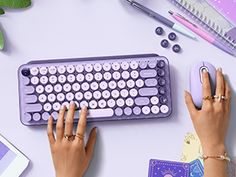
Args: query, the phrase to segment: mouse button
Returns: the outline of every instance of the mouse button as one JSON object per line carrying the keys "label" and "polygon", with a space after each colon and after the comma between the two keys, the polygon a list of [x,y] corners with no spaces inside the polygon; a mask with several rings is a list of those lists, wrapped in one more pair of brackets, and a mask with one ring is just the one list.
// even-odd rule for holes
{"label": "mouse button", "polygon": [[209,74],[209,70],[208,67],[204,66],[202,66],[199,71],[200,73],[199,72],[200,78],[201,83],[203,83],[202,74],[205,69]]}

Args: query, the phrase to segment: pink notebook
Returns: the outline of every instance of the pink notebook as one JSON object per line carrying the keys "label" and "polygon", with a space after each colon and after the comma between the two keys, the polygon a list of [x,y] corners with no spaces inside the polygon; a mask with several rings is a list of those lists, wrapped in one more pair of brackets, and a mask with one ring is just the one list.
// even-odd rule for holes
{"label": "pink notebook", "polygon": [[236,25],[236,0],[208,0],[216,9],[224,14],[227,18],[228,19],[233,23]]}

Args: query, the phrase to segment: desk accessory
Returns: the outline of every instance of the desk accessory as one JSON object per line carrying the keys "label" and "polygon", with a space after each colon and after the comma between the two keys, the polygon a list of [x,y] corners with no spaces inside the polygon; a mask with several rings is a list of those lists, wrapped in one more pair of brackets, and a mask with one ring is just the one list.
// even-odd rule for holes
{"label": "desk accessory", "polygon": [[83,58],[72,59],[52,60],[33,61],[21,66],[18,71],[20,106],[20,112],[21,122],[25,125],[33,125],[46,124],[51,113],[56,121],[61,105],[69,106],[69,102],[73,100],[77,106],[77,110],[75,114],[75,121],[78,121],[79,109],[84,105],[88,106],[88,122],[97,121],[120,120],[129,120],[153,118],[167,118],[171,114],[172,106],[169,65],[167,58],[154,54],[118,56],[105,57]]}
{"label": "desk accessory", "polygon": [[227,47],[236,55],[236,29],[234,25],[222,15],[205,0],[200,0],[202,1],[196,0],[168,0],[172,2],[180,9],[186,14],[188,15],[204,28],[218,38],[218,40],[222,42],[221,43]]}
{"label": "desk accessory", "polygon": [[[5,13],[5,12],[3,8],[1,7],[14,8],[25,8],[31,5],[31,0],[1,0],[0,3],[0,15],[6,14]],[[0,29],[0,50],[3,50],[4,46],[4,36],[2,31]]]}
{"label": "desk accessory", "polygon": [[228,47],[224,45],[220,42],[218,41],[220,40],[215,37],[214,37],[208,33],[199,28],[198,26],[192,23],[185,18],[179,14],[175,13],[171,11],[169,11],[169,12],[173,18],[174,18],[179,22],[194,32],[207,41],[224,51],[232,55],[234,55],[233,51]]}
{"label": "desk accessory", "polygon": [[29,163],[29,159],[17,149],[1,135],[0,136],[0,176],[3,177],[17,177],[21,175],[24,170],[25,170]]}
{"label": "desk accessory", "polygon": [[132,0],[124,0],[126,1],[133,7],[134,7],[144,13],[158,21],[171,28],[172,29],[181,33],[184,34],[184,35],[194,39],[196,38],[194,34],[190,32],[186,29],[179,25],[173,22],[161,15],[144,6],[137,2]]}

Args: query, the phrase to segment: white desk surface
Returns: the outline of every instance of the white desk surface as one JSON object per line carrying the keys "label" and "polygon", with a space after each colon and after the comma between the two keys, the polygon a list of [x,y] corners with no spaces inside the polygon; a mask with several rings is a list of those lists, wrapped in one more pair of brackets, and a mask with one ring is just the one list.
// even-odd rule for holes
{"label": "white desk surface", "polygon": [[[1,17],[1,27],[4,31],[7,41],[6,52],[0,52],[0,76],[1,80],[0,95],[1,100],[0,105],[2,113],[0,127],[0,132],[30,158],[31,163],[22,176],[37,177],[48,176],[54,176],[54,170],[52,162],[46,132],[46,127],[26,127],[21,124],[19,119],[17,74],[17,70],[19,66],[33,59],[66,58],[127,54],[156,53],[167,57],[170,61],[173,96],[173,113],[168,120],[154,120],[123,122],[95,123],[91,126],[97,126],[99,130],[95,153],[86,177],[145,177],[148,173],[149,159],[153,158],[173,160],[179,160],[181,155],[183,140],[185,133],[194,130],[186,108],[183,95],[184,90],[189,88],[189,70],[195,62],[203,60],[211,62],[217,67],[221,66],[230,79],[233,91],[232,107],[236,106],[235,92],[236,88],[236,79],[235,74],[236,58],[230,56],[198,37],[198,41],[194,41],[180,34],[178,42],[183,48],[182,54],[175,54],[169,49],[160,48],[160,41],[165,38],[157,36],[154,31],[157,26],[163,26],[168,34],[171,30],[150,18],[124,4],[119,0],[72,0],[68,1],[62,0],[42,0],[33,2],[33,6],[25,10],[7,10],[7,14]],[[170,18],[167,11],[171,9],[179,10],[167,1],[161,0],[142,0],[143,4]],[[232,109],[231,122],[228,139],[229,150],[232,155],[236,155],[236,142],[234,138],[236,121],[235,119],[236,109]]]}

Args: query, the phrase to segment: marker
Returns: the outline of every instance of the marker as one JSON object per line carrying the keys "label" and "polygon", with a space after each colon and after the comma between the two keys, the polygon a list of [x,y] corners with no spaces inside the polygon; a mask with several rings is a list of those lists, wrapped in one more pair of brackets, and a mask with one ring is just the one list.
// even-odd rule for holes
{"label": "marker", "polygon": [[177,24],[176,24],[168,19],[146,7],[142,5],[135,1],[131,0],[126,0],[130,5],[134,7],[151,17],[167,26],[178,32],[182,33],[184,35],[193,39],[197,39],[196,38],[194,34],[183,27]]}

